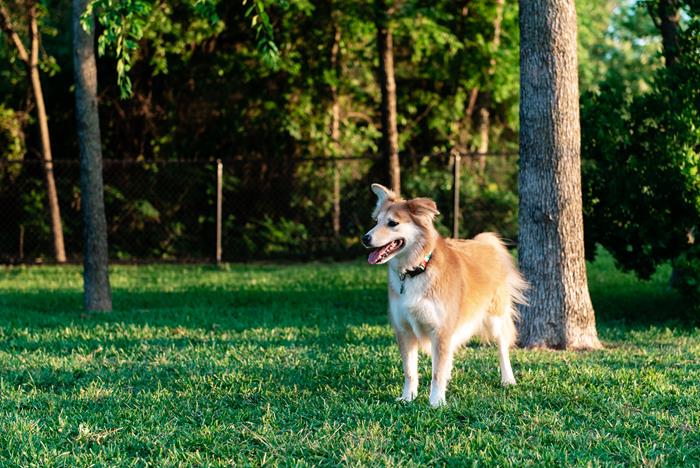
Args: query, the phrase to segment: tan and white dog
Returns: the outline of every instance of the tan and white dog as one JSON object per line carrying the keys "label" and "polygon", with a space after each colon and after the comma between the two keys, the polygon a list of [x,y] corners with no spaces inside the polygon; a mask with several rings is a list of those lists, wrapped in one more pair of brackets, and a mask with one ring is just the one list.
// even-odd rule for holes
{"label": "tan and white dog", "polygon": [[517,339],[514,320],[517,316],[515,304],[525,304],[526,283],[499,237],[491,233],[481,233],[471,240],[455,240],[442,238],[433,226],[434,217],[439,214],[435,202],[427,198],[404,200],[382,185],[372,184],[372,191],[377,195],[377,204],[372,216],[378,224],[362,237],[363,244],[372,250],[367,260],[371,264],[388,264],[389,315],[401,353],[405,380],[399,400],[410,401],[417,397],[418,381],[417,363],[419,347],[432,355],[432,378],[429,403],[435,407],[445,404],[446,386],[451,374],[454,352],[475,334],[498,344],[502,385],[516,384],[509,358],[509,349]]}

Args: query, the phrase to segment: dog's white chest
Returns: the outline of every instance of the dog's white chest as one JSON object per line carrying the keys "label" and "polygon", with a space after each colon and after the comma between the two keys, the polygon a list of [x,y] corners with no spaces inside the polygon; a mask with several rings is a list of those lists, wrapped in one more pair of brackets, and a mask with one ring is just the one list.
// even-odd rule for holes
{"label": "dog's white chest", "polygon": [[430,284],[430,278],[428,274],[424,274],[411,278],[406,279],[402,289],[401,281],[396,271],[390,270],[389,275],[389,286],[396,294],[390,296],[390,309],[394,319],[401,323],[408,323],[418,337],[425,337],[441,323],[441,307],[431,298],[425,296]]}

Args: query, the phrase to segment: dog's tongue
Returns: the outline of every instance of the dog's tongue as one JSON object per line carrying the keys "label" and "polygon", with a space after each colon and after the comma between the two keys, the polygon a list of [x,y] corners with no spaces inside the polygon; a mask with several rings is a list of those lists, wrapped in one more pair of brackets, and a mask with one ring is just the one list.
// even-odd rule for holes
{"label": "dog's tongue", "polygon": [[368,257],[368,263],[371,264],[376,264],[379,260],[379,259],[381,252],[381,251],[385,248],[381,247],[371,251]]}
{"label": "dog's tongue", "polygon": [[377,264],[380,260],[381,255],[383,254],[393,246],[394,242],[392,242],[386,245],[375,249],[371,251],[368,257],[368,264]]}

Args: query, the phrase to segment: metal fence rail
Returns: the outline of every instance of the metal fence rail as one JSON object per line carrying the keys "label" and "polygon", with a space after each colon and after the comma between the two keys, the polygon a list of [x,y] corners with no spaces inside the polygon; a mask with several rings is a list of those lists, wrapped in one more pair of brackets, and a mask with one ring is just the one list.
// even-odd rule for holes
{"label": "metal fence rail", "polygon": [[[362,251],[355,239],[371,225],[369,214],[374,203],[367,185],[381,176],[378,159],[366,157],[325,158],[309,157],[274,161],[236,158],[203,160],[104,160],[103,165],[110,258],[114,261],[130,262],[169,261],[186,262],[233,261],[272,258],[338,258],[355,256]],[[402,157],[403,192],[408,195],[423,195],[435,198],[442,212],[441,229],[447,235],[471,234],[465,224],[471,221],[474,213],[463,202],[483,190],[486,198],[493,183],[506,192],[514,190],[512,176],[517,165],[517,155],[511,153],[463,154],[453,152]],[[47,208],[42,161],[34,159],[0,162],[0,264],[53,262],[52,239]],[[75,160],[55,160],[53,164],[58,191],[68,261],[79,261],[82,248],[79,178],[79,162]],[[476,161],[490,158],[485,172]]]}

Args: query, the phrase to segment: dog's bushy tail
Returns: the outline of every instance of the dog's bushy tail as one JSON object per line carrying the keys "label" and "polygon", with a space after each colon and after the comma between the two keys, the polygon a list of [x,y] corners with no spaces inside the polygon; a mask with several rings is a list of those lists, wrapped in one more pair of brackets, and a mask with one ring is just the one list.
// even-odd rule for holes
{"label": "dog's bushy tail", "polygon": [[507,271],[508,271],[507,282],[508,294],[513,305],[511,313],[516,321],[519,317],[515,304],[528,305],[526,293],[529,288],[529,284],[522,275],[515,264],[515,260],[508,250],[501,238],[497,234],[488,232],[477,235],[474,239],[483,242],[493,245],[497,249]]}

